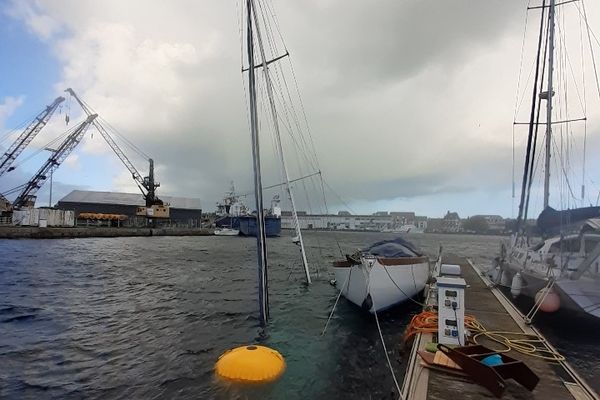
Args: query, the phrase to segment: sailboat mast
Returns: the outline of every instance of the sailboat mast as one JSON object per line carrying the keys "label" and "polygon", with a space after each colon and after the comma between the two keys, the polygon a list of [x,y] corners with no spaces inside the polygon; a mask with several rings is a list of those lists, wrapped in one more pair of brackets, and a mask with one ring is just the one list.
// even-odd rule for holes
{"label": "sailboat mast", "polygon": [[262,185],[261,169],[259,145],[258,117],[257,112],[255,70],[253,40],[252,15],[254,3],[253,0],[246,0],[247,16],[247,49],[249,68],[249,91],[250,125],[252,144],[253,167],[254,173],[254,195],[255,193],[257,232],[256,236],[257,242],[258,276],[259,302],[260,321],[263,326],[268,322],[269,313],[267,263],[267,254]]}
{"label": "sailboat mast", "polygon": [[544,196],[544,209],[549,206],[550,167],[552,136],[552,100],[554,92],[553,91],[553,74],[554,52],[555,17],[555,0],[550,0],[549,9],[549,31],[548,50],[549,54],[548,63],[548,77],[547,100],[547,117],[546,128],[545,155]]}
{"label": "sailboat mast", "polygon": [[278,121],[278,117],[274,99],[272,83],[270,77],[261,34],[260,32],[257,14],[255,8],[252,11],[256,28],[256,34],[259,48],[262,60],[262,67],[265,79],[267,93],[269,100],[277,146],[285,181],[284,186],[291,204],[292,212],[295,228],[295,232],[299,242],[303,265],[307,282],[310,285],[311,279],[301,231],[299,223],[293,194],[290,187],[290,180],[286,165],[285,158],[281,141],[280,129]]}

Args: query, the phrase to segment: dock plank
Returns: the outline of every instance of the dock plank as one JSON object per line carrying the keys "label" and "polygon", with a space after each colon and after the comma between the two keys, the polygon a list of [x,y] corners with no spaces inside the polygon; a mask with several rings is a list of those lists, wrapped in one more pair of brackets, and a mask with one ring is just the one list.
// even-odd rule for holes
{"label": "dock plank", "polygon": [[[492,331],[515,332],[524,332],[523,324],[514,318],[486,285],[479,275],[478,271],[464,258],[453,256],[444,257],[444,263],[457,264],[461,265],[463,277],[468,285],[465,295],[466,313],[474,315],[485,328]],[[542,399],[546,400],[582,398],[574,393],[578,391],[572,387],[567,388],[566,384],[556,371],[560,364],[511,350],[507,355],[522,361],[538,375],[540,381],[534,391],[530,392],[525,388],[512,380],[507,380],[507,387],[502,399],[516,400],[529,399]],[[423,393],[427,393],[425,399],[435,400],[458,399],[490,399],[495,398],[488,390],[470,380],[434,370],[428,370],[427,379],[420,379],[409,386],[407,399],[423,398]],[[481,336],[479,342],[487,347],[500,350],[504,346]],[[422,338],[418,336],[417,341],[422,342]],[[413,397],[420,391],[420,396]],[[414,369],[418,368],[414,365],[410,366]]]}

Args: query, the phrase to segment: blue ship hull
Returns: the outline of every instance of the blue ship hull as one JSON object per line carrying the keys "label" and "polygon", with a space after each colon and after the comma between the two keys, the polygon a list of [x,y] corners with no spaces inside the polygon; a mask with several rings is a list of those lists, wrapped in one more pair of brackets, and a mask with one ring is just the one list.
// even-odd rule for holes
{"label": "blue ship hull", "polygon": [[[257,227],[256,218],[253,216],[245,216],[243,217],[239,217],[239,230],[241,235],[248,236],[257,236]],[[276,217],[269,216],[265,217],[265,222],[266,236],[269,237],[280,236],[281,232],[281,219]]]}
{"label": "blue ship hull", "polygon": [[215,220],[215,223],[216,227],[221,228],[226,228],[239,229],[239,218],[237,217],[233,217],[225,216],[219,218]]}
{"label": "blue ship hull", "polygon": [[[241,235],[248,236],[256,236],[256,216],[249,216],[231,217],[227,216],[219,218],[215,222],[216,227],[229,227],[239,230]],[[265,221],[266,237],[273,237],[280,236],[281,232],[281,219],[273,216],[266,216]]]}

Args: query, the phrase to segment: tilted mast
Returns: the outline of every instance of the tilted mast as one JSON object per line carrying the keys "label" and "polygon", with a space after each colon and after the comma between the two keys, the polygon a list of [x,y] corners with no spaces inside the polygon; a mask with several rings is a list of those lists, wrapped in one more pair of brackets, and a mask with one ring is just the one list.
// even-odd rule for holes
{"label": "tilted mast", "polygon": [[299,223],[293,194],[290,187],[290,181],[287,169],[282,145],[277,112],[274,99],[272,83],[269,73],[268,66],[269,61],[266,58],[258,21],[256,11],[254,8],[252,13],[256,27],[256,32],[260,53],[262,60],[262,66],[266,84],[267,95],[268,95],[274,128],[275,137],[281,164],[284,176],[285,182],[284,186],[291,204],[294,226],[297,239],[300,246],[301,255],[307,283],[311,284],[311,279],[301,231]]}
{"label": "tilted mast", "polygon": [[256,84],[253,41],[252,19],[252,15],[254,4],[253,0],[246,0],[247,16],[247,51],[249,67],[249,97],[250,125],[252,145],[253,166],[254,178],[254,190],[256,207],[257,231],[258,280],[259,296],[259,308],[261,325],[266,325],[269,317],[268,282],[268,273],[267,255],[262,183],[259,143],[258,118],[256,96]]}

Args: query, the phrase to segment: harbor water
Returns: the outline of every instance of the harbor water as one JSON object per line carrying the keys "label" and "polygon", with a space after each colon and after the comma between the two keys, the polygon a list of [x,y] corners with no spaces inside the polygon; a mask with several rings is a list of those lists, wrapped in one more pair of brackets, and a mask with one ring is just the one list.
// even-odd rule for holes
{"label": "harbor water", "polygon": [[[377,240],[391,238],[394,234],[345,232],[306,232],[305,239],[314,276],[314,285],[305,286],[297,245],[292,244],[289,232],[283,231],[283,237],[268,239],[271,319],[267,329],[260,329],[257,318],[256,283],[257,279],[255,240],[251,238],[225,237],[146,237],[0,241],[0,399],[19,399],[141,398],[148,399],[369,399],[392,398],[393,383],[386,364],[373,316],[360,310],[342,298],[325,335],[321,333],[338,292],[329,282],[333,277],[331,261]],[[242,387],[225,384],[214,377],[213,368],[216,360],[226,349],[249,343],[260,343],[278,349],[287,360],[287,371],[281,380],[267,387]],[[541,328],[595,389],[599,392],[600,340],[593,330],[569,331],[567,326],[554,323],[542,315]],[[442,243],[445,251],[470,257],[478,264],[488,264],[498,251],[500,237],[488,236],[414,234],[407,237],[433,258]],[[401,336],[411,317],[421,309],[411,302],[381,314],[382,329],[399,380],[404,372]]]}

